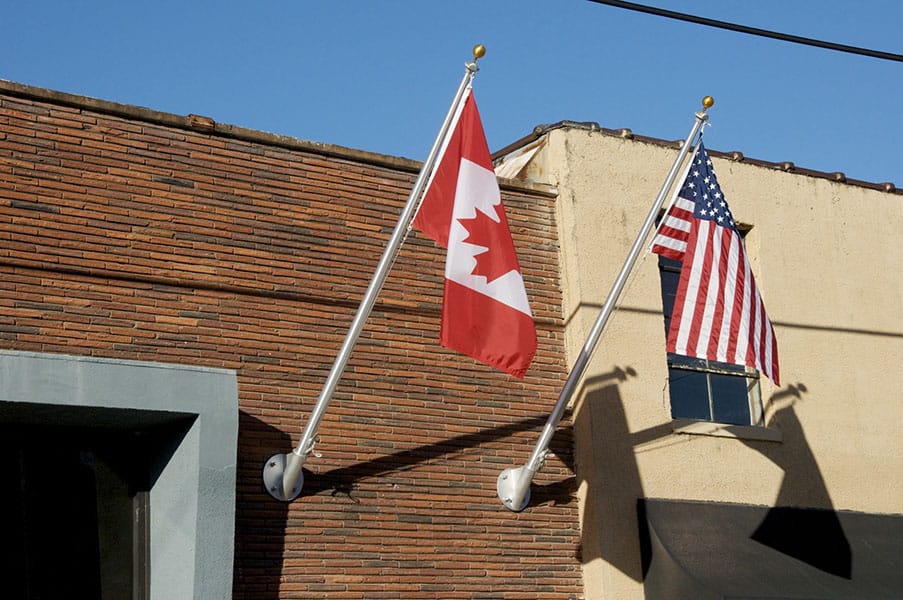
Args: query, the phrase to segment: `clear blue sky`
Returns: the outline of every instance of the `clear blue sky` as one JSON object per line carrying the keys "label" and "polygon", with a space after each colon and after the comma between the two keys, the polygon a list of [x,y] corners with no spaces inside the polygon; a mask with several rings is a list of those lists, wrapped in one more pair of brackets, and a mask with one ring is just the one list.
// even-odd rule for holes
{"label": "clear blue sky", "polygon": [[[789,161],[810,169],[845,172],[848,177],[903,186],[903,63],[858,56],[704,27],[579,0],[442,1],[168,0],[148,2],[97,0],[22,0],[6,2],[0,12],[0,79],[180,114],[202,114],[224,123],[419,160],[426,156],[476,43],[488,48],[474,87],[491,151],[529,134],[536,125],[568,120],[589,121],[663,139],[684,139],[705,94],[715,98],[705,142],[711,150],[739,150],[747,156],[770,161]],[[765,29],[902,54],[903,3],[896,0],[646,0],[645,4]]]}

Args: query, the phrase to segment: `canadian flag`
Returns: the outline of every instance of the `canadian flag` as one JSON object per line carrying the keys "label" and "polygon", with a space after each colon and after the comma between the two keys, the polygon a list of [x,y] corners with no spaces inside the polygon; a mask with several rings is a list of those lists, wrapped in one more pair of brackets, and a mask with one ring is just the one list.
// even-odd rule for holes
{"label": "canadian flag", "polygon": [[523,379],[536,351],[537,343],[535,327],[484,132],[472,91],[468,88],[453,118],[413,225],[447,249],[440,344]]}

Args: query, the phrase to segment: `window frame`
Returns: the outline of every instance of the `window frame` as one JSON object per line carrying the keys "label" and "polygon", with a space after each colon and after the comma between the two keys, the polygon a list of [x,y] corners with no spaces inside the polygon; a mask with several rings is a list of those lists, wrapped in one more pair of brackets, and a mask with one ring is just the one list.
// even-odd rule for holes
{"label": "window frame", "polygon": [[193,420],[160,469],[135,515],[146,520],[149,536],[137,540],[136,556],[146,553],[151,572],[138,569],[134,581],[139,590],[149,588],[151,600],[174,598],[226,598],[231,594],[233,581],[238,422],[238,392],[236,371],[226,369],[67,355],[0,350],[0,411],[21,413],[24,404],[45,404],[57,414],[56,424],[65,426],[82,421],[86,412],[123,415],[123,411],[137,420],[138,425],[151,426],[176,416],[189,416]]}

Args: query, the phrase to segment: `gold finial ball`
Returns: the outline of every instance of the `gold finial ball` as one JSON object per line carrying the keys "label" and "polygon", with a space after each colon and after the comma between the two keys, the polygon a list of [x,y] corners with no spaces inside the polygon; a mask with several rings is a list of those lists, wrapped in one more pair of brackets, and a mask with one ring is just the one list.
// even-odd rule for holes
{"label": "gold finial ball", "polygon": [[473,51],[474,60],[480,59],[485,55],[486,51],[485,47],[481,44],[477,44],[479,45],[474,46]]}
{"label": "gold finial ball", "polygon": [[708,109],[712,107],[714,105],[714,101],[713,97],[709,96],[707,96],[702,99],[702,104],[704,108],[704,109]]}

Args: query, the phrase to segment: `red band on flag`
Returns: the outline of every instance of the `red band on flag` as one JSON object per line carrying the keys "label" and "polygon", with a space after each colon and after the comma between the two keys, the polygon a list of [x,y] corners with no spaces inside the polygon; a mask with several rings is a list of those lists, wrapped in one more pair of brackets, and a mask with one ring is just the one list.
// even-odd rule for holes
{"label": "red band on flag", "polygon": [[523,378],[535,354],[536,340],[532,317],[493,299],[452,281],[446,279],[443,306],[443,315],[440,342],[443,346],[462,353],[519,378]]}
{"label": "red band on flag", "polygon": [[413,225],[447,249],[445,273],[446,279],[441,341],[443,345],[522,378],[537,349],[535,328],[508,223],[479,115],[471,90],[468,89],[454,117]]}

